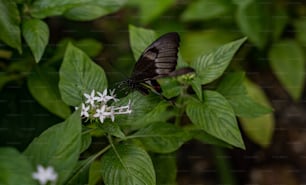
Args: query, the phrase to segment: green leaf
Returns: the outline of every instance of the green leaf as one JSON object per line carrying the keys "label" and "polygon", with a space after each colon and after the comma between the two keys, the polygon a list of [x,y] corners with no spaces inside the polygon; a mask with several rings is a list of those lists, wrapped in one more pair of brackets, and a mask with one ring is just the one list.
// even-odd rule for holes
{"label": "green leaf", "polygon": [[70,109],[61,99],[59,91],[57,84],[58,84],[58,74],[56,70],[50,67],[35,67],[32,73],[28,77],[28,87],[32,95],[41,105],[54,114],[62,118],[66,118],[71,114],[71,110]]}
{"label": "green leaf", "polygon": [[156,184],[159,185],[176,185],[176,178],[177,170],[176,161],[176,157],[175,153],[170,153],[172,154],[152,154],[151,156],[156,174]]}
{"label": "green leaf", "polygon": [[187,132],[186,132],[182,129],[174,125],[166,123],[160,122],[155,122],[157,123],[152,123],[150,124],[146,127],[139,130],[139,131],[132,135],[133,138],[139,138],[141,142],[142,142],[146,149],[157,153],[169,153],[175,151],[180,147],[187,141],[190,139],[190,138]]}
{"label": "green leaf", "polygon": [[103,92],[104,89],[107,88],[107,80],[103,69],[97,65],[84,53],[82,51],[71,44],[69,44],[66,51],[62,65],[60,69],[60,76],[59,87],[62,98],[65,103],[69,105],[76,106],[80,105],[83,99],[85,93],[89,93],[93,90]]}
{"label": "green leaf", "polygon": [[212,91],[203,91],[203,97],[204,103],[197,100],[190,101],[187,105],[186,113],[192,122],[194,124],[209,134],[225,142],[237,147],[241,148],[245,148],[239,129],[237,123],[234,112],[231,106],[223,96],[216,92]]}
{"label": "green leaf", "polygon": [[119,115],[116,117],[116,121],[120,126],[121,127],[127,127],[131,129],[137,129],[142,128],[149,124],[153,122],[160,122],[158,121],[164,122],[172,116],[174,116],[174,113],[172,111],[168,110],[169,104],[168,102],[158,102],[162,99],[161,98],[155,95],[151,95],[145,96],[136,91],[135,91],[114,104],[114,105],[118,106],[127,105],[130,100],[131,102],[130,106],[131,104],[132,113],[128,115]]}
{"label": "green leaf", "polygon": [[218,87],[217,90],[219,92],[228,100],[234,110],[236,115],[240,117],[257,117],[271,112],[272,110],[262,105],[257,103],[247,95],[247,91],[243,84],[245,75],[241,72],[237,72],[239,73],[233,73],[225,75]]}
{"label": "green leaf", "polygon": [[303,50],[298,44],[298,43],[293,40],[283,40],[274,44],[271,48],[269,52],[269,56],[270,64],[274,72],[278,79],[294,100],[298,100],[303,92],[305,80],[305,59]]}
{"label": "green leaf", "polygon": [[[36,0],[33,4],[31,8],[31,15],[37,18],[42,19],[51,16],[65,15],[68,18],[75,20],[91,20],[118,10],[127,0],[115,0],[117,1],[109,0],[98,1],[92,0]],[[93,10],[90,12],[90,8]]]}
{"label": "green leaf", "polygon": [[118,124],[107,120],[108,121],[106,121],[101,125],[100,126],[106,133],[117,137],[120,138],[125,138],[125,135],[121,130]]}
{"label": "green leaf", "polygon": [[211,51],[212,50],[240,37],[240,35],[236,33],[232,32],[228,32],[228,30],[212,29],[208,30],[200,31],[190,31],[186,33],[182,34],[182,38],[181,39],[183,44],[180,46],[180,50],[184,59],[189,60],[191,61],[195,59],[199,56],[207,53]]}
{"label": "green leaf", "polygon": [[194,81],[201,84],[206,84],[211,82],[221,76],[229,64],[232,59],[234,55],[241,45],[246,39],[247,38],[244,38],[237,40],[224,45],[216,49],[205,55],[203,55],[199,57],[191,63],[192,69],[193,67],[196,71],[197,76],[195,77]]}
{"label": "green leaf", "polygon": [[189,132],[190,136],[191,134],[193,138],[204,143],[218,146],[223,147],[229,148],[233,148],[232,145],[228,144],[228,143],[217,138],[207,133],[202,129],[198,128],[194,125],[189,126],[185,127],[185,130]]}
{"label": "green leaf", "polygon": [[134,55],[135,61],[137,61],[140,56],[145,49],[155,40],[156,36],[155,32],[152,30],[145,29],[143,28],[139,28],[132,25],[129,25],[129,31],[130,45]]}
{"label": "green leaf", "polygon": [[138,0],[134,0],[129,2],[130,4],[139,6],[140,11],[140,15],[139,17],[142,24],[147,24],[151,22],[153,20],[161,16],[163,12],[164,12],[175,3],[175,0],[162,0],[148,1]]}
{"label": "green leaf", "polygon": [[[266,114],[256,118],[239,118],[241,125],[242,128],[247,136],[255,143],[263,147],[268,147],[271,143],[272,137],[274,132],[275,124],[274,116],[271,112],[270,114]],[[267,107],[271,107],[271,106],[268,99],[261,88],[247,80],[244,83],[250,96],[251,97],[261,104]]]}
{"label": "green leaf", "polygon": [[101,161],[102,165],[102,169],[101,170],[104,182],[107,185],[132,185],[139,184],[154,185],[156,184],[154,168],[150,156],[146,152],[146,151],[139,147],[135,145],[130,145],[120,144],[115,146],[115,148],[111,149],[103,156]]}
{"label": "green leaf", "polygon": [[34,56],[36,63],[38,63],[43,55],[45,48],[48,43],[49,37],[49,30],[48,25],[44,22],[40,20],[36,19],[30,19],[24,21],[22,27],[22,32],[26,42],[30,48]]}
{"label": "green leaf", "polygon": [[269,13],[268,5],[267,7],[263,2],[260,2],[263,0],[249,0],[248,2],[242,3],[239,4],[236,16],[237,23],[241,30],[257,47],[262,48],[265,46],[268,40],[268,34],[267,30],[269,30],[270,22],[269,20],[271,16]]}
{"label": "green leaf", "polygon": [[24,153],[31,161],[34,166],[40,164],[44,166],[54,166],[55,170],[59,175],[57,183],[62,184],[66,180],[73,170],[76,165],[78,160],[81,147],[81,122],[80,113],[81,112],[77,111],[69,117],[66,121],[55,125],[49,128],[45,131],[37,138],[33,140],[24,152]]}
{"label": "green leaf", "polygon": [[32,185],[36,183],[32,178],[32,174],[34,170],[32,166],[25,156],[19,153],[16,149],[12,148],[0,148],[0,167],[1,171],[0,176],[0,184],[3,185],[17,185],[21,184],[26,185]]}
{"label": "green leaf", "polygon": [[82,153],[88,149],[92,141],[92,138],[90,134],[88,133],[82,133],[81,140],[81,146],[80,153]]}
{"label": "green leaf", "polygon": [[100,161],[95,161],[91,163],[89,170],[89,180],[88,185],[96,185],[99,181],[101,179],[101,175],[100,172],[101,166]]}
{"label": "green leaf", "polygon": [[162,78],[164,79],[159,79],[158,81],[162,89],[162,95],[166,97],[167,98],[172,98],[179,95],[181,91],[181,87],[177,80],[174,78]]}
{"label": "green leaf", "polygon": [[233,8],[233,4],[229,1],[225,0],[217,0],[213,1],[207,0],[197,0],[199,1],[195,1],[191,2],[187,8],[183,13],[181,17],[183,21],[190,21],[207,20],[217,18],[219,18],[227,14]]}
{"label": "green leaf", "polygon": [[0,39],[8,45],[16,49],[21,53],[22,52],[21,41],[21,35],[19,26],[20,22],[20,17],[18,9],[16,3],[10,0],[1,0],[0,3]]}

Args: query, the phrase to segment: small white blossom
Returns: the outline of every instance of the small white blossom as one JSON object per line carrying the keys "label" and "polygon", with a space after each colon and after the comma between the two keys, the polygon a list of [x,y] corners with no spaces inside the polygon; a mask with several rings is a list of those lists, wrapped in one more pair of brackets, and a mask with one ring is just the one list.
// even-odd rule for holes
{"label": "small white blossom", "polygon": [[38,182],[39,180],[40,185],[44,185],[47,184],[48,181],[52,182],[54,185],[56,181],[58,176],[56,172],[54,171],[53,167],[49,166],[46,168],[42,167],[44,166],[38,165],[37,168],[38,171],[33,173],[32,175],[33,179],[37,180]]}
{"label": "small white blossom", "polygon": [[109,105],[109,103],[111,99],[113,103],[114,102],[120,101],[116,98],[114,91],[114,90],[109,91],[110,96],[107,93],[107,89],[105,89],[102,93],[100,92],[96,92],[93,89],[90,95],[85,93],[84,95],[86,99],[85,103],[82,103],[82,106],[81,117],[85,118],[85,117],[92,121],[93,120],[99,119],[99,120],[102,124],[106,118],[110,118],[113,123],[115,119],[115,115],[122,114],[130,114],[131,112],[130,100],[127,106],[120,106],[118,107]]}
{"label": "small white blossom", "polygon": [[94,106],[95,101],[97,98],[95,95],[95,90],[92,90],[91,94],[90,95],[86,93],[84,93],[84,95],[87,99],[85,103],[89,103],[90,105]]}
{"label": "small white blossom", "polygon": [[88,112],[90,108],[90,106],[86,106],[83,102],[82,105],[81,116],[88,117],[89,117],[89,113]]}

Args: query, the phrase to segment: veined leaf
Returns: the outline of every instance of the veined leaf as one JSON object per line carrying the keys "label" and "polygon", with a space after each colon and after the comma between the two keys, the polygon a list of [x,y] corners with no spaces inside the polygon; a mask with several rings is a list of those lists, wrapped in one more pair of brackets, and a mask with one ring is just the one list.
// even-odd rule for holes
{"label": "veined leaf", "polygon": [[132,136],[140,139],[140,140],[147,149],[154,152],[159,153],[168,153],[176,151],[180,146],[190,139],[190,138],[187,132],[180,128],[170,124],[161,122],[156,122],[158,123],[153,123],[149,124],[146,128],[141,129]]}
{"label": "veined leaf", "polygon": [[177,168],[176,163],[176,157],[175,153],[171,153],[169,154],[152,154],[151,156],[156,174],[156,184],[159,185],[176,185]]}
{"label": "veined leaf", "polygon": [[93,90],[103,92],[107,87],[107,80],[103,69],[97,65],[84,53],[82,51],[71,44],[69,44],[67,48],[65,53],[64,60],[60,69],[60,76],[59,87],[62,98],[65,103],[69,105],[76,106],[80,105],[84,97],[84,93],[89,93]]}
{"label": "veined leaf", "polygon": [[234,55],[241,45],[246,39],[247,38],[243,38],[236,41],[228,43],[214,50],[209,53],[199,57],[195,60],[193,61],[191,65],[196,71],[197,77],[196,75],[195,81],[196,81],[202,84],[206,84],[211,82],[221,76],[229,64],[232,59]]}
{"label": "veined leaf", "polygon": [[225,75],[218,87],[217,90],[219,92],[228,100],[234,110],[236,115],[240,117],[257,117],[271,112],[272,110],[256,102],[250,97],[249,97],[246,89],[243,84],[244,80],[244,73],[240,72],[236,73],[234,73]]}
{"label": "veined leaf", "polygon": [[146,151],[139,147],[134,145],[119,144],[105,154],[102,158],[101,162],[102,166],[101,170],[104,182],[107,185],[132,185],[139,184],[154,185],[156,184],[154,168],[150,156],[146,152]]}
{"label": "veined leaf", "polygon": [[235,116],[234,112],[231,106],[223,96],[216,92],[212,91],[204,91],[203,96],[203,103],[197,100],[193,100],[188,103],[187,106],[186,112],[188,116],[191,120],[193,124],[195,124],[198,128],[202,129],[209,134],[225,142],[237,147],[241,148],[245,148]]}

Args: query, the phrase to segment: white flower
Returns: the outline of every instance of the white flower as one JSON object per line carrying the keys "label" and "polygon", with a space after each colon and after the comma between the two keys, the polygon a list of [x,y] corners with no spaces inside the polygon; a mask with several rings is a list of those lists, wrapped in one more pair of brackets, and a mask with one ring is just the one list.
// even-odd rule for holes
{"label": "white flower", "polygon": [[42,167],[44,166],[38,165],[37,168],[38,171],[33,173],[32,174],[33,179],[38,180],[40,184],[41,185],[45,185],[49,181],[53,182],[55,184],[56,181],[58,176],[56,172],[54,171],[53,167],[49,166],[46,168]]}
{"label": "white flower", "polygon": [[115,115],[122,114],[130,114],[132,111],[130,106],[131,102],[129,101],[128,105],[118,107],[109,105],[109,101],[112,100],[115,102],[119,101],[116,97],[114,93],[116,91],[112,90],[108,92],[111,95],[107,95],[107,89],[106,89],[102,92],[104,93],[98,92],[97,91],[95,95],[95,90],[92,90],[91,94],[90,95],[85,93],[84,95],[86,98],[86,102],[82,104],[81,117],[86,118],[84,117],[89,118],[90,121],[94,121],[98,119],[102,124],[106,118],[110,118],[113,123],[115,119]]}
{"label": "white flower", "polygon": [[105,118],[109,116],[110,116],[110,112],[107,112],[107,105],[103,105],[99,108],[101,109],[96,109],[96,114],[95,112],[94,117],[98,117],[100,119],[101,123],[103,123]]}
{"label": "white flower", "polygon": [[81,116],[88,117],[89,117],[89,113],[88,112],[90,108],[90,106],[86,106],[83,102],[82,105]]}
{"label": "white flower", "polygon": [[95,95],[95,90],[92,90],[91,94],[90,95],[86,93],[84,93],[84,95],[87,99],[85,103],[89,103],[90,105],[94,106],[95,101],[97,98]]}

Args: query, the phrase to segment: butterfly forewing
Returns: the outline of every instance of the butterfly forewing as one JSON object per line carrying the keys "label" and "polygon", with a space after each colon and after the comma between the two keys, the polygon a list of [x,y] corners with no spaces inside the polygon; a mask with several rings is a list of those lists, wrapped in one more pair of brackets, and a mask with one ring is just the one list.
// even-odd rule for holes
{"label": "butterfly forewing", "polygon": [[177,62],[177,56],[180,39],[179,40],[179,35],[175,32],[171,32],[163,35],[155,41],[148,47],[145,50],[136,63],[130,79],[134,83],[144,82],[146,81],[168,76],[169,73],[175,70]]}

